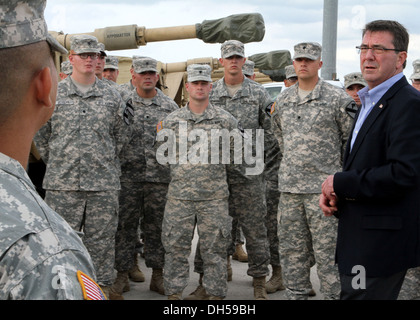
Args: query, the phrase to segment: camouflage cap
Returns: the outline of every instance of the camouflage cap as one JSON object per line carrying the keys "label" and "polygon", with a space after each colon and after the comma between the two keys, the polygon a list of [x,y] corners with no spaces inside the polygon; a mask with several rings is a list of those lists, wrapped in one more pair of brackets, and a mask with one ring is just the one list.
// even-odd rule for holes
{"label": "camouflage cap", "polygon": [[414,73],[411,75],[410,80],[415,80],[420,79],[420,59],[418,59],[414,61],[413,64]]}
{"label": "camouflage cap", "polygon": [[237,55],[245,58],[244,45],[242,42],[235,40],[229,40],[225,42],[224,42],[221,47],[221,57],[224,58],[228,58],[232,56]]}
{"label": "camouflage cap", "polygon": [[104,69],[113,69],[117,70],[119,69],[118,67],[119,61],[117,57],[111,56],[107,56],[105,60],[105,64]]}
{"label": "camouflage cap", "polygon": [[158,73],[157,66],[157,62],[155,59],[147,57],[135,57],[133,60],[133,67],[135,72],[138,73],[148,72],[149,71]]}
{"label": "camouflage cap", "polygon": [[47,41],[51,48],[56,51],[66,54],[67,50],[56,41],[48,32],[47,25],[44,18],[44,12],[46,5],[46,0],[0,0],[0,49],[20,46],[35,43],[42,41]]}
{"label": "camouflage cap", "polygon": [[286,79],[291,79],[289,78],[297,77],[294,66],[292,65],[290,65],[285,67],[285,71]]}
{"label": "camouflage cap", "polygon": [[100,53],[100,49],[97,38],[93,36],[89,35],[76,35],[71,37],[71,53],[73,54],[90,53]]}
{"label": "camouflage cap", "polygon": [[67,60],[67,61],[62,62],[61,65],[61,72],[67,75],[68,75],[72,74],[73,68],[70,62],[70,61]]}
{"label": "camouflage cap", "polygon": [[201,81],[212,82],[211,73],[211,68],[209,65],[201,64],[192,64],[194,65],[189,65],[187,68],[188,80],[186,81],[190,82]]}
{"label": "camouflage cap", "polygon": [[105,56],[106,57],[107,55],[105,51],[105,45],[102,43],[98,43],[99,49],[101,56]]}
{"label": "camouflage cap", "polygon": [[312,60],[317,60],[321,58],[322,47],[319,43],[313,42],[303,42],[305,43],[300,43],[294,46],[294,55],[293,60],[300,58],[306,58]]}
{"label": "camouflage cap", "polygon": [[249,76],[253,76],[255,72],[255,70],[254,72],[255,64],[254,62],[250,60],[246,60],[246,61],[242,68],[243,72],[244,75]]}
{"label": "camouflage cap", "polygon": [[354,72],[356,73],[351,73],[347,75],[345,75],[344,86],[346,89],[352,85],[357,84],[363,85],[365,88],[367,85],[367,84],[361,72]]}

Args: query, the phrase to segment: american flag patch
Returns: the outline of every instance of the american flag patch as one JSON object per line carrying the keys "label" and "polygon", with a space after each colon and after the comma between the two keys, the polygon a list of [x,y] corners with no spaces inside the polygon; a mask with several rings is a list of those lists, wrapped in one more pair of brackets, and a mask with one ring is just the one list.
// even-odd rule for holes
{"label": "american flag patch", "polygon": [[97,283],[92,279],[81,271],[77,271],[77,276],[82,289],[84,299],[87,300],[107,300],[106,296],[105,295]]}
{"label": "american flag patch", "polygon": [[271,107],[270,114],[272,115],[275,111],[275,107],[276,103],[273,103]]}

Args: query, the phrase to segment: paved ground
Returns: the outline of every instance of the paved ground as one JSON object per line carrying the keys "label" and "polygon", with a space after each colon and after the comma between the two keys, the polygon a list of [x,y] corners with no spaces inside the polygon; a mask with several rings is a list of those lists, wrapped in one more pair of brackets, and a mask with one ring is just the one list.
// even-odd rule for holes
{"label": "paved ground", "polygon": [[[246,273],[248,267],[247,263],[244,263],[233,260],[232,262],[233,274],[233,280],[228,283],[228,293],[225,300],[254,300],[253,294],[252,279]],[[128,292],[124,293],[125,300],[167,300],[166,296],[159,295],[158,293],[150,291],[149,287],[151,275],[151,269],[145,267],[144,258],[139,258],[140,268],[145,275],[146,281],[142,283],[130,282],[131,290]],[[197,236],[195,236],[193,241],[192,252],[190,259],[190,281],[188,287],[184,290],[183,297],[194,291],[198,284],[198,274],[193,272],[193,261],[195,245],[197,240]],[[318,300],[322,299],[322,295],[319,292],[319,283],[315,268],[311,269],[311,281],[315,290],[318,294],[309,300]],[[269,295],[269,300],[285,300],[284,291],[280,291]]]}

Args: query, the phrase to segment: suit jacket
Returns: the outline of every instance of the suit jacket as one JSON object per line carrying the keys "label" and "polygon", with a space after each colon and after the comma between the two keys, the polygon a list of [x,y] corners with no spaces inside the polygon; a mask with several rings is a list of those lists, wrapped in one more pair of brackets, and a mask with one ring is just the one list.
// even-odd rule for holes
{"label": "suit jacket", "polygon": [[339,200],[339,210],[337,216],[339,220],[336,259],[340,273],[350,275],[354,266],[361,266],[365,268],[367,277],[384,277],[420,265],[420,94],[403,78],[390,88],[373,109],[364,123],[350,152],[350,138],[344,155],[343,172],[336,174],[334,178],[334,188]]}

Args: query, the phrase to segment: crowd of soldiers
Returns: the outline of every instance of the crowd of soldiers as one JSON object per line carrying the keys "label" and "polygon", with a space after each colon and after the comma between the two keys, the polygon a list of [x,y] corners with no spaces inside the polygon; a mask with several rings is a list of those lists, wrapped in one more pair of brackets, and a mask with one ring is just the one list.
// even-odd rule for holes
{"label": "crowd of soldiers", "polygon": [[[210,67],[205,65],[188,66],[186,87],[190,98],[187,105],[180,107],[157,87],[159,72],[155,58],[134,56],[130,72],[133,78],[126,84],[118,85],[118,58],[106,55],[104,45],[91,35],[72,36],[69,58],[61,67],[54,112],[34,137],[33,152],[47,165],[40,192],[47,205],[60,215],[80,236],[91,260],[83,275],[96,285],[104,298],[120,301],[130,288],[130,280],[144,283],[145,277],[138,265],[138,249],[142,244],[146,266],[153,269],[149,289],[174,300],[181,300],[189,278],[188,258],[195,227],[199,236],[193,270],[200,275],[197,289],[184,298],[188,300],[221,300],[227,296],[227,282],[231,280],[231,256],[248,263],[248,274],[252,280],[255,300],[267,300],[270,293],[285,289],[287,299],[306,299],[315,294],[310,279],[310,269],[316,264],[323,298],[334,300],[340,298],[340,281],[334,256],[338,221],[322,217],[319,206],[321,186],[327,175],[340,171],[344,151],[360,101],[356,93],[367,85],[360,72],[345,75],[345,91],[319,78],[318,73],[322,66],[321,45],[314,42],[299,43],[294,48],[294,65],[286,68],[286,89],[274,102],[263,86],[253,81],[254,64],[246,59],[244,44],[234,39],[221,44],[221,61],[225,77],[212,84]],[[228,138],[229,161],[213,163],[210,154],[198,154],[204,150],[214,150],[213,140],[200,137],[200,150],[194,149],[193,133],[203,132],[207,135],[217,130],[239,133]],[[233,161],[237,141],[241,141],[241,155],[246,156],[245,145],[250,144],[252,155],[263,154],[263,169],[253,174],[248,173],[258,165],[258,159],[251,164],[243,158],[241,164]],[[413,86],[420,86],[420,60],[414,62]],[[167,132],[174,133],[175,148],[162,149],[169,140],[160,139]],[[417,285],[418,272],[414,269],[411,278],[411,289]],[[172,154],[176,161],[165,163],[158,160]],[[19,295],[4,298],[23,297],[25,289],[18,286]],[[184,146],[188,152],[187,162],[182,161]],[[220,143],[216,147],[221,155],[226,149]],[[258,138],[262,130],[263,145]],[[30,297],[37,298],[32,288]],[[74,293],[65,298],[78,298]],[[191,161],[196,155],[200,161]],[[35,283],[40,287],[49,284]]]}

